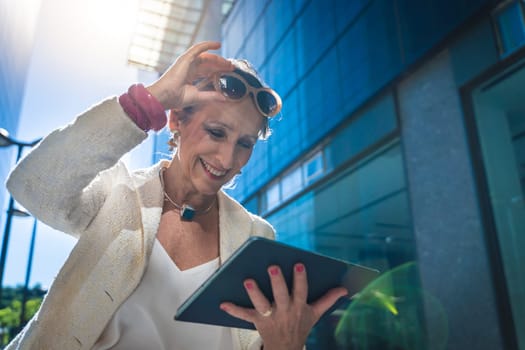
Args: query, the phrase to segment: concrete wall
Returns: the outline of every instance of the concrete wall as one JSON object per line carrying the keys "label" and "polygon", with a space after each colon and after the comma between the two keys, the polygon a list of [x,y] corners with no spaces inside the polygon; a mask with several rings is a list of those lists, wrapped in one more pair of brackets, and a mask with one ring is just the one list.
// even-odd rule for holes
{"label": "concrete wall", "polygon": [[[448,52],[443,52],[405,79],[399,86],[400,115],[402,126],[402,136],[413,216],[414,228],[422,288],[437,299],[448,315],[449,349],[483,349],[492,350],[503,349],[487,252],[485,245],[467,144],[460,99],[455,83]],[[431,306],[427,303],[426,308],[430,345],[436,336]]]}

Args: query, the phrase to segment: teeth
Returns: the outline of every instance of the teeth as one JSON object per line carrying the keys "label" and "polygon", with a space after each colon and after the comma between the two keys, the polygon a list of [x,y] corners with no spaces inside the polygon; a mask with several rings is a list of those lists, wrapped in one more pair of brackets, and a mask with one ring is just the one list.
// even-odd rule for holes
{"label": "teeth", "polygon": [[226,173],[226,171],[219,171],[212,167],[207,163],[203,160],[201,158],[201,162],[208,172],[209,172],[215,176],[220,177],[220,176],[224,176]]}

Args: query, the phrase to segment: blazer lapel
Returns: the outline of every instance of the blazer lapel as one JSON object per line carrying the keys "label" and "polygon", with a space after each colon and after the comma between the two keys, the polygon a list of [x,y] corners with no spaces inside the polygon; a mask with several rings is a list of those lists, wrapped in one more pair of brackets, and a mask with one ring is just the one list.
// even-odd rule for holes
{"label": "blazer lapel", "polygon": [[146,260],[150,255],[160,222],[164,198],[163,191],[159,176],[160,169],[169,165],[169,161],[162,161],[145,170],[142,176],[136,176],[136,184],[139,194],[142,218],[143,232],[143,253]]}
{"label": "blazer lapel", "polygon": [[219,214],[220,249],[220,258],[221,264],[252,234],[253,228],[253,220],[244,208],[222,191],[218,192]]}

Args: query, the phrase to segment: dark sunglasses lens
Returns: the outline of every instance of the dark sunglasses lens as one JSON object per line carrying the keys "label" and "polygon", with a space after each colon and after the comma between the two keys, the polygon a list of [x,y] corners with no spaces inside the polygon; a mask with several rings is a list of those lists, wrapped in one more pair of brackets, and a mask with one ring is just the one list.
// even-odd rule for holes
{"label": "dark sunglasses lens", "polygon": [[219,78],[219,85],[222,92],[224,94],[231,99],[239,99],[243,97],[247,93],[247,89],[244,83],[240,80],[232,76],[224,75]]}
{"label": "dark sunglasses lens", "polygon": [[268,116],[273,116],[278,108],[278,104],[276,98],[272,94],[267,91],[260,91],[257,95],[257,102],[259,107],[264,114]]}

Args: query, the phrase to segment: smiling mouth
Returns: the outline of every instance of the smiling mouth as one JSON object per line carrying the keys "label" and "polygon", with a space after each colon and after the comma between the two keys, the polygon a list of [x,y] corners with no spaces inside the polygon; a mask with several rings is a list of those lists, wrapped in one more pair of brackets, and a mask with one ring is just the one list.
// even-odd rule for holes
{"label": "smiling mouth", "polygon": [[201,158],[200,157],[200,161],[203,166],[206,170],[207,172],[216,177],[221,177],[225,175],[226,175],[227,171],[220,171],[216,169],[210,165]]}

